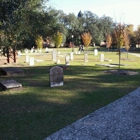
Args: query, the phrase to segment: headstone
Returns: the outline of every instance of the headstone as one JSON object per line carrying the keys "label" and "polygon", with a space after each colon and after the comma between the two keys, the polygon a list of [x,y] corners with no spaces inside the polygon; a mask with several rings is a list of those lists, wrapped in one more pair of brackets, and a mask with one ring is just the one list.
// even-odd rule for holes
{"label": "headstone", "polygon": [[60,54],[60,51],[58,51],[58,54]]}
{"label": "headstone", "polygon": [[21,51],[18,51],[18,57],[22,56],[21,55]]}
{"label": "headstone", "polygon": [[29,62],[30,57],[26,55],[26,61],[25,59],[26,63]]}
{"label": "headstone", "polygon": [[84,54],[84,61],[87,62],[88,62],[88,54]]}
{"label": "headstone", "polygon": [[34,66],[34,57],[30,57],[29,64],[30,66]]}
{"label": "headstone", "polygon": [[70,59],[68,54],[67,56],[66,54],[65,61],[65,65],[70,65],[70,60],[68,59]]}
{"label": "headstone", "polygon": [[97,56],[98,54],[98,50],[96,49],[94,49],[94,55]]}
{"label": "headstone", "polygon": [[33,53],[34,49],[33,51],[33,47],[30,51],[30,53]]}
{"label": "headstone", "polygon": [[136,44],[136,48],[140,47],[138,46],[140,45]]}
{"label": "headstone", "polygon": [[28,53],[28,49],[25,49],[25,53]]}
{"label": "headstone", "polygon": [[48,54],[49,50],[46,46],[45,51],[46,54],[47,52]]}
{"label": "headstone", "polygon": [[62,68],[58,66],[55,66],[51,68],[50,71],[50,78],[49,76],[50,80],[50,87],[63,86],[64,82],[63,78],[64,80],[63,75],[63,68]]}
{"label": "headstone", "polygon": [[73,60],[73,52],[71,52],[70,55],[70,60]]}
{"label": "headstone", "polygon": [[57,58],[57,54],[56,50],[53,50],[52,53],[52,61],[55,61],[56,63]]}
{"label": "headstone", "polygon": [[60,59],[57,59],[57,64],[60,64]]}
{"label": "headstone", "polygon": [[100,54],[100,61],[103,62],[104,60],[104,54]]}
{"label": "headstone", "polygon": [[22,85],[14,80],[5,80],[7,81],[2,81],[0,82],[0,86],[4,89],[9,89],[22,87]]}
{"label": "headstone", "polygon": [[42,49],[38,49],[38,52],[41,53],[42,51]]}
{"label": "headstone", "polygon": [[19,68],[14,67],[16,68],[12,67],[4,67],[6,68],[1,68],[0,70],[3,75],[20,75],[24,74],[24,71]]}

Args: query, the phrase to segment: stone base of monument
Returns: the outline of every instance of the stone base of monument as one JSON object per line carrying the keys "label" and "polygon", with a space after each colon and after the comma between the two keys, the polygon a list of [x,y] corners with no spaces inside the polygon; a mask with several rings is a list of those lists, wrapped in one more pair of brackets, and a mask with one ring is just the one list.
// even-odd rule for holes
{"label": "stone base of monument", "polygon": [[20,75],[24,74],[24,71],[18,68],[8,67],[4,68],[1,68],[0,70],[3,75]]}
{"label": "stone base of monument", "polygon": [[8,80],[4,81],[1,81],[0,83],[0,87],[2,87],[4,89],[10,89],[22,87],[22,85],[14,80]]}

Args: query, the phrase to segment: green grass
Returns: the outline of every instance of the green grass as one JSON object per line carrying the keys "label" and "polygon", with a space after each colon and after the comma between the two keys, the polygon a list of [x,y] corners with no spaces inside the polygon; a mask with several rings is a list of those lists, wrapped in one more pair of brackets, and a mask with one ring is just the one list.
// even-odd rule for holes
{"label": "green grass", "polygon": [[[125,69],[129,70],[138,71],[139,73],[138,75],[129,76],[127,75],[116,75],[105,73],[104,74],[104,70],[113,69],[119,69],[117,68],[110,68],[97,66],[94,64],[111,63],[109,62],[99,62],[99,54],[104,53],[106,59],[112,59],[112,63],[118,63],[118,56],[117,52],[103,52],[101,49],[98,56],[94,56],[93,52],[91,47],[88,57],[89,62],[84,62],[84,58],[83,54],[78,55],[74,55],[74,60],[70,61],[70,65],[64,72],[64,86],[51,88],[49,86],[49,71],[52,66],[57,65],[51,61],[51,53],[41,56],[35,55],[34,57],[37,59],[42,59],[46,61],[42,62],[36,62],[34,66],[30,67],[25,61],[25,56],[21,56],[19,59],[19,64],[15,65],[24,70],[25,74],[17,76],[6,76],[0,75],[0,81],[5,80],[13,79],[22,84],[24,86],[19,89],[14,89],[3,91],[1,88],[0,93],[0,121],[1,119],[0,128],[0,139],[5,140],[17,140],[15,139],[24,140],[41,140],[64,127],[106,105],[124,96],[140,86],[139,81],[140,78],[140,58],[135,56],[129,55],[129,60],[121,60],[121,64],[126,64],[129,66],[121,67],[121,69]],[[65,58],[60,56],[61,64],[64,64]],[[68,51],[71,52],[71,49],[65,51],[63,48],[59,51],[64,53]],[[122,58],[126,58],[126,54],[122,52]]]}

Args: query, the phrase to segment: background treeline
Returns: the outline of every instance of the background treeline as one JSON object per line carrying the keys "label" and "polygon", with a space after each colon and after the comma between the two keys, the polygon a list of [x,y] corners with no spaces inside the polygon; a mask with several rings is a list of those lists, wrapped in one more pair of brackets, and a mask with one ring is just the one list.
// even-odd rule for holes
{"label": "background treeline", "polygon": [[[55,47],[54,37],[56,33],[60,32],[62,36],[62,45],[68,46],[69,42],[74,42],[75,45],[79,45],[82,43],[81,36],[84,32],[89,32],[92,37],[91,45],[94,43],[99,46],[101,41],[105,41],[107,36],[112,33],[116,25],[111,17],[104,16],[100,17],[90,11],[86,11],[82,12],[81,11],[75,15],[71,13],[67,15],[62,11],[54,9],[50,7],[44,6],[42,5],[47,5],[47,0],[1,0],[0,3],[1,7],[0,8],[0,47],[13,47],[16,49],[31,48],[36,45],[35,41],[38,36],[41,36],[46,43],[50,44]],[[133,29],[134,25],[125,25],[127,30],[130,41],[131,46],[135,46],[138,43],[140,43],[140,28],[134,32]]]}

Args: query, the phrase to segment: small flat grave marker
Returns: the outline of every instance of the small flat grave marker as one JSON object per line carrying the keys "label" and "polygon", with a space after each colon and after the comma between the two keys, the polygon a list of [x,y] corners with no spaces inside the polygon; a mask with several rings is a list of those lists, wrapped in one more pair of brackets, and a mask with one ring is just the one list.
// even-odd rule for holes
{"label": "small flat grave marker", "polygon": [[35,62],[43,62],[44,60],[35,59]]}
{"label": "small flat grave marker", "polygon": [[10,67],[6,67],[8,68],[1,68],[1,73],[5,75],[20,75],[24,74],[24,71],[18,68]]}
{"label": "small flat grave marker", "polygon": [[110,63],[110,65],[115,65],[120,66],[118,65],[123,66],[127,66],[127,64],[120,64],[114,63]]}
{"label": "small flat grave marker", "polygon": [[50,71],[50,78],[49,76],[50,80],[50,87],[63,86],[64,82],[63,78],[64,80],[63,75],[63,68],[62,68],[58,66],[55,66],[51,68]]}
{"label": "small flat grave marker", "polygon": [[0,82],[0,86],[4,89],[9,89],[22,87],[22,85],[14,80],[5,80],[7,81],[2,81]]}
{"label": "small flat grave marker", "polygon": [[104,61],[111,62],[113,60],[109,59],[104,59]]}

